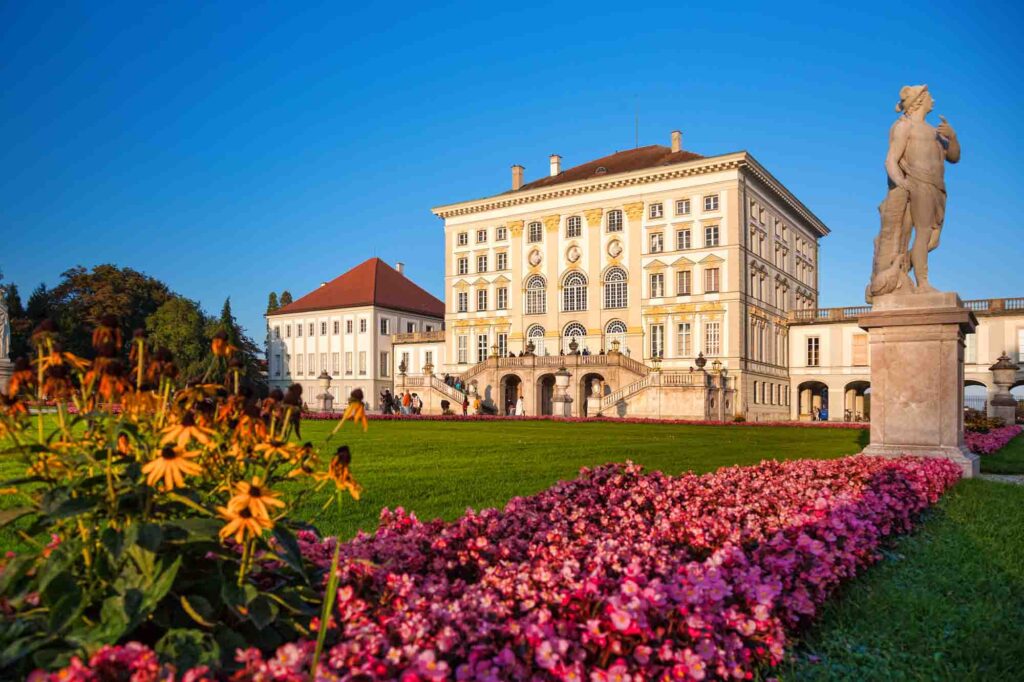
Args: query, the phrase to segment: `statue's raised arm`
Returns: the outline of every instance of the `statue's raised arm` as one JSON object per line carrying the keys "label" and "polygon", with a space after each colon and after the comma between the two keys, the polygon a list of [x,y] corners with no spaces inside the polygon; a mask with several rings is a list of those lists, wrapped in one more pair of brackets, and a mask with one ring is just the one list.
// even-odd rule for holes
{"label": "statue's raised arm", "polygon": [[[935,291],[928,281],[928,253],[938,246],[944,218],[946,195],[944,180],[944,162],[957,163],[960,158],[960,145],[953,127],[942,117],[938,128],[931,126],[925,119],[935,104],[926,85],[902,87],[896,110],[902,114],[890,129],[889,148],[885,163],[889,187],[888,192],[880,207],[881,229],[876,239],[872,276],[866,292],[866,299],[870,304],[875,296],[893,293],[914,293]],[[914,279],[909,278],[911,269],[914,273]]]}

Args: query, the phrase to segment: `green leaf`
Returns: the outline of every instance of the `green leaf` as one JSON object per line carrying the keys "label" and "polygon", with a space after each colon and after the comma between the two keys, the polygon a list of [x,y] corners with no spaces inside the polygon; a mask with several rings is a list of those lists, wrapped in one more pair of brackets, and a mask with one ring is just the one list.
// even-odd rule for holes
{"label": "green leaf", "polygon": [[252,601],[249,607],[249,620],[254,624],[257,629],[262,630],[275,620],[279,611],[278,606],[264,596],[261,595]]}
{"label": "green leaf", "polygon": [[37,482],[46,480],[40,476],[29,476],[27,477],[21,477],[10,479],[0,482],[0,488],[3,488]]}
{"label": "green leaf", "polygon": [[137,544],[144,549],[154,553],[158,551],[163,540],[163,533],[160,527],[155,524],[148,523],[139,526]]}
{"label": "green leaf", "polygon": [[36,509],[29,507],[15,507],[0,511],[0,528],[2,528],[25,516],[35,513]]}
{"label": "green leaf", "polygon": [[197,502],[185,496],[174,492],[170,492],[165,496],[169,499],[175,502],[185,505],[194,510],[206,516],[214,516],[213,512],[204,507]]}
{"label": "green leaf", "polygon": [[143,591],[143,609],[148,612],[155,608],[171,589],[181,564],[182,558],[179,556],[174,562],[162,569],[155,577],[148,589]]}
{"label": "green leaf", "polygon": [[48,628],[51,634],[57,634],[65,628],[71,621],[79,616],[84,609],[85,604],[81,593],[76,584],[72,583],[75,589],[62,595],[50,610],[48,622]]}
{"label": "green leaf", "polygon": [[304,581],[309,582],[300,548],[296,539],[292,532],[282,524],[278,523],[273,530],[273,536],[279,545],[281,550],[278,554],[282,560],[302,577]]}
{"label": "green leaf", "polygon": [[216,617],[214,610],[209,601],[203,597],[198,595],[180,596],[181,606],[185,611],[195,622],[204,627],[211,628],[215,627],[215,623],[213,622]]}
{"label": "green leaf", "polygon": [[84,496],[66,499],[50,509],[46,510],[47,516],[52,520],[56,520],[73,517],[92,510],[98,502],[98,498],[91,496]]}
{"label": "green leaf", "polygon": [[220,662],[221,650],[217,641],[210,635],[199,630],[178,628],[167,631],[157,643],[155,649],[162,659],[171,661],[179,670],[183,670],[201,665],[215,666]]}

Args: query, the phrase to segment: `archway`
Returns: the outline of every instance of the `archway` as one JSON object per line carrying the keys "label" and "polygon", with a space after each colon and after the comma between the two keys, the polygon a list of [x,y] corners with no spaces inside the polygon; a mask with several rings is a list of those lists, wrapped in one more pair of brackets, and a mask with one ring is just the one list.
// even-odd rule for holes
{"label": "archway", "polygon": [[537,400],[536,402],[538,415],[553,415],[553,397],[555,385],[555,374],[547,373],[538,378],[537,383]]}
{"label": "archway", "polygon": [[975,380],[966,380],[964,383],[964,409],[979,412],[983,414],[987,413],[988,395],[988,387],[982,382]]}
{"label": "archway", "polygon": [[579,382],[579,389],[577,393],[579,400],[578,414],[582,417],[588,416],[588,400],[594,393],[594,380],[599,382],[597,388],[599,392],[599,396],[607,395],[611,392],[610,388],[605,382],[603,375],[596,373],[588,373],[583,375]]}
{"label": "archway", "polygon": [[817,420],[822,419],[822,414],[828,415],[828,386],[821,381],[806,381],[798,385],[798,414],[800,420]]}
{"label": "archway", "polygon": [[871,391],[870,382],[862,380],[848,383],[844,391],[844,409],[843,420],[848,422],[855,421],[870,421],[870,397]]}
{"label": "archway", "polygon": [[522,380],[518,375],[512,374],[508,374],[501,378],[500,385],[500,394],[502,398],[502,403],[499,407],[499,414],[514,414],[514,409],[519,397],[522,393]]}

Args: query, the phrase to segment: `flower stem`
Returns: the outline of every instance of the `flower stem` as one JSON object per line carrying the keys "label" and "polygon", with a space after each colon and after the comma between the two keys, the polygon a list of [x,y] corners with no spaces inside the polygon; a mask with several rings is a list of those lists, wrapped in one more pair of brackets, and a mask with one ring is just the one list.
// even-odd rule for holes
{"label": "flower stem", "polygon": [[328,626],[337,591],[338,579],[338,568],[341,542],[339,538],[335,538],[336,545],[331,564],[329,577],[325,593],[316,645],[312,662],[311,670],[315,679],[319,663],[323,650],[326,638]]}

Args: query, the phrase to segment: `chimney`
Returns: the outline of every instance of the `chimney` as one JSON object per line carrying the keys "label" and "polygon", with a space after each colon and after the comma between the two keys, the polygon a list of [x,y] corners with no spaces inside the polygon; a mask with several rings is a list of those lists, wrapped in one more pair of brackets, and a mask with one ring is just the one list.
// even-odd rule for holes
{"label": "chimney", "polygon": [[523,186],[524,167],[517,164],[512,166],[512,191],[518,190]]}
{"label": "chimney", "polygon": [[550,157],[550,176],[557,176],[561,171],[560,167],[561,161],[561,156],[553,153]]}
{"label": "chimney", "polygon": [[327,282],[321,282],[319,286],[322,288],[322,287],[326,286]]}
{"label": "chimney", "polygon": [[682,133],[677,130],[671,132],[671,148],[672,152],[677,152],[681,151],[682,147]]}
{"label": "chimney", "polygon": [[396,262],[395,269],[399,274],[403,274],[404,276],[404,263],[402,262]]}

